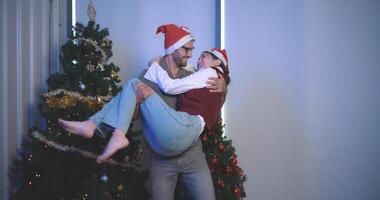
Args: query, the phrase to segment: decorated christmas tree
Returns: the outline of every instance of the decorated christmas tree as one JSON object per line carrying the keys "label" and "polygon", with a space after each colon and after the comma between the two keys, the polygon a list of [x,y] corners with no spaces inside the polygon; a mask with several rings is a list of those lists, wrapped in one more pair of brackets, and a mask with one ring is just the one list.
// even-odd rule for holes
{"label": "decorated christmas tree", "polygon": [[[223,133],[223,125],[222,120],[220,117],[217,123],[213,125],[212,129],[210,131],[206,130],[202,133],[201,137],[203,148],[213,181],[216,198],[218,200],[238,200],[246,197],[243,184],[247,178],[242,169],[238,165],[237,154],[235,153],[235,149],[232,145],[232,141],[228,139]],[[182,184],[179,182],[176,191],[175,200],[191,200],[191,197]]]}
{"label": "decorated christmas tree", "polygon": [[41,113],[47,120],[47,127],[44,131],[35,129],[31,130],[25,139],[16,159],[10,169],[11,189],[11,199],[24,200],[66,200],[70,199],[113,200],[135,199],[142,200],[148,198],[144,185],[146,178],[146,172],[141,172],[138,163],[142,155],[142,151],[139,141],[136,137],[137,133],[131,125],[127,135],[130,143],[128,147],[118,152],[109,160],[102,164],[95,163],[95,159],[103,150],[109,138],[96,135],[90,139],[85,139],[62,129],[57,122],[58,118],[69,120],[83,121],[102,108],[104,104],[120,91],[119,83],[121,80],[118,74],[119,68],[112,63],[108,62],[112,54],[112,42],[108,37],[109,33],[107,29],[100,29],[99,25],[95,23],[95,11],[90,3],[88,12],[90,19],[87,26],[77,23],[70,38],[61,48],[60,60],[63,67],[63,72],[52,75],[47,79],[48,91],[42,95]]}

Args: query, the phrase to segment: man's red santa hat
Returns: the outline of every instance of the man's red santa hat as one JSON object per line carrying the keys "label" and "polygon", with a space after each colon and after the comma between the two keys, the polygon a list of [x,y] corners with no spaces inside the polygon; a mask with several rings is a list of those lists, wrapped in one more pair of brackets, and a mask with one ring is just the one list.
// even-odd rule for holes
{"label": "man's red santa hat", "polygon": [[157,30],[155,34],[157,35],[160,33],[164,33],[165,35],[165,40],[164,44],[165,50],[165,55],[170,54],[175,51],[175,50],[180,48],[188,42],[194,40],[194,38],[189,31],[187,27],[182,26],[178,27],[177,25],[173,24],[167,24],[161,26],[157,28]]}

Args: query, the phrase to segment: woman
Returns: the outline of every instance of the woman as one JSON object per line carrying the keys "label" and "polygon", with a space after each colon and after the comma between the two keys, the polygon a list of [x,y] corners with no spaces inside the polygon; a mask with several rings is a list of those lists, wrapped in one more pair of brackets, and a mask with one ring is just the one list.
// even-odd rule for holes
{"label": "woman", "polygon": [[[155,92],[141,103],[141,110],[144,120],[145,125],[152,130],[152,135],[144,135],[151,147],[158,153],[165,156],[174,156],[184,151],[194,143],[205,128],[210,129],[212,124],[216,122],[217,116],[222,105],[221,96],[216,93],[211,93],[206,87],[206,82],[209,77],[214,77],[223,76],[228,85],[230,81],[228,67],[228,58],[225,50],[215,48],[203,52],[198,60],[198,71],[182,79],[171,79],[165,70],[163,70],[155,61],[149,68],[144,77],[145,78],[157,84],[165,93],[172,94],[180,94],[178,98],[179,106],[179,111],[172,110]],[[67,121],[59,119],[59,123],[68,131],[82,136],[88,138],[92,137],[95,129],[102,131],[98,126],[103,123],[115,128],[112,136],[105,150],[97,159],[98,163],[111,157],[118,150],[127,146],[129,143],[125,135],[131,122],[136,103],[135,85],[141,81],[137,79],[132,79],[126,83],[122,91],[103,107],[102,110],[91,116],[89,120],[83,122]]]}

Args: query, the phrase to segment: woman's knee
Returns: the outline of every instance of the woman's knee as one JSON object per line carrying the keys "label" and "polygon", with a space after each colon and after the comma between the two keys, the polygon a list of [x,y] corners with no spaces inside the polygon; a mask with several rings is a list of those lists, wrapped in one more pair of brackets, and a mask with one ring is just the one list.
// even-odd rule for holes
{"label": "woman's knee", "polygon": [[123,88],[125,88],[129,86],[130,85],[134,85],[132,86],[137,85],[135,84],[141,82],[142,81],[136,78],[133,78],[131,79],[127,82],[124,84]]}

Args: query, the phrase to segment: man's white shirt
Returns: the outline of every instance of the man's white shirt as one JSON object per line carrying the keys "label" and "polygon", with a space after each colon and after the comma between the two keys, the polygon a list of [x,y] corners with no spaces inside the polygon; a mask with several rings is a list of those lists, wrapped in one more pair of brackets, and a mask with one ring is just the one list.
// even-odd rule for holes
{"label": "man's white shirt", "polygon": [[[174,95],[184,93],[192,89],[197,89],[202,88],[208,86],[207,82],[209,77],[218,77],[217,72],[213,69],[209,67],[204,67],[200,68],[194,73],[190,75],[180,79],[172,79],[168,74],[158,63],[154,62],[148,69],[144,77],[145,78],[155,83],[159,86],[161,90],[168,94],[172,94]],[[218,69],[222,71],[222,69],[218,67]]]}

